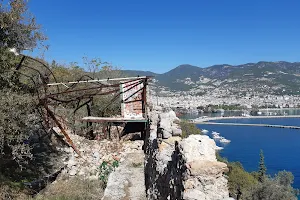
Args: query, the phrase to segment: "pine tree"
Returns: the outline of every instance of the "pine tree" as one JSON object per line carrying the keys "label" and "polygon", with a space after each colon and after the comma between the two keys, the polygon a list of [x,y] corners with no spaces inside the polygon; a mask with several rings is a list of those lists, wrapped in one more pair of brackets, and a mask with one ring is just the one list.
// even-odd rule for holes
{"label": "pine tree", "polygon": [[259,165],[258,178],[259,182],[262,182],[260,183],[264,182],[264,181],[266,177],[266,171],[267,171],[264,160],[264,155],[262,150],[260,150],[260,160]]}

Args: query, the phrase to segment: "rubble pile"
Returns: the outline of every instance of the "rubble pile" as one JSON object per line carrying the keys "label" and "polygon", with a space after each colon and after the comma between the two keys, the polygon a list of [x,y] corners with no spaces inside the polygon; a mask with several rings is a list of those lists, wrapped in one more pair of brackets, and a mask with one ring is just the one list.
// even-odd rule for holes
{"label": "rubble pile", "polygon": [[74,134],[68,133],[74,144],[80,153],[79,155],[74,151],[72,147],[57,147],[57,149],[64,152],[68,155],[64,161],[65,167],[61,175],[66,178],[69,176],[81,176],[85,178],[94,179],[98,179],[99,175],[99,167],[103,161],[110,162],[116,160],[120,162],[120,163],[124,161],[124,159],[127,154],[135,152],[135,150],[141,149],[144,141],[133,141],[105,140],[90,140],[84,137],[79,136]]}

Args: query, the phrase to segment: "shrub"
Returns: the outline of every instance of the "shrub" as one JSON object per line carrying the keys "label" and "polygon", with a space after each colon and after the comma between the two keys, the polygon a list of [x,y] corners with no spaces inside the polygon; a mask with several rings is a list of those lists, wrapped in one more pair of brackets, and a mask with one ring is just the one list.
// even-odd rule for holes
{"label": "shrub", "polygon": [[232,163],[228,163],[229,172],[227,173],[228,177],[228,183],[229,191],[231,196],[238,199],[238,197],[239,197],[246,192],[253,186],[257,184],[257,181],[251,174],[244,170],[242,164],[238,162],[230,162]]}
{"label": "shrub", "polygon": [[119,165],[119,161],[115,160],[112,162],[103,161],[101,165],[99,167],[99,171],[100,171],[99,175],[99,179],[104,183],[104,187],[106,187],[108,180],[108,178],[111,172],[115,170]]}
{"label": "shrub", "polygon": [[216,157],[217,161],[227,163],[228,165],[228,161],[227,158],[221,156],[219,152],[217,150],[216,155]]}
{"label": "shrub", "polygon": [[[216,156],[218,161],[224,162],[228,165],[229,171],[227,174],[229,191],[231,197],[233,197],[238,200],[240,199],[247,200],[297,200],[296,195],[299,195],[299,191],[294,189],[291,185],[293,183],[294,175],[290,172],[284,171],[280,171],[274,178],[264,175],[263,182],[260,182],[261,173],[259,173],[259,170],[254,172],[249,173],[243,169],[242,163],[236,162],[228,162],[227,159],[222,157],[217,153]],[[264,159],[260,159],[261,162]],[[265,169],[264,163],[263,168]]]}
{"label": "shrub", "polygon": [[182,130],[182,138],[186,138],[190,135],[194,135],[201,134],[200,128],[199,130],[196,125],[185,120],[181,120],[180,123],[179,123]]}
{"label": "shrub", "polygon": [[260,183],[260,182],[252,187],[247,191],[243,194],[243,199],[248,200],[297,200],[297,198],[293,189],[290,185],[288,187],[280,184],[275,180],[270,178],[265,178],[264,182]]}
{"label": "shrub", "polygon": [[30,140],[32,136],[39,133],[43,131],[41,122],[35,108],[35,104],[31,96],[24,94],[18,94],[11,91],[7,90],[0,92],[0,153],[1,151],[0,157],[2,161],[13,161],[18,163],[21,165],[27,161],[32,158]]}
{"label": "shrub", "polygon": [[29,197],[30,196],[26,195],[26,191],[24,189],[20,184],[13,182],[10,181],[0,175],[0,200],[14,199],[15,200],[25,200],[29,198]]}

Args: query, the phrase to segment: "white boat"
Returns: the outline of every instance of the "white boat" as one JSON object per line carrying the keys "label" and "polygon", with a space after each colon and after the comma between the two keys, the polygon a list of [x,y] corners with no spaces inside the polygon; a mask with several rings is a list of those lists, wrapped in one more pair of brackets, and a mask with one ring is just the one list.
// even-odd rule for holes
{"label": "white boat", "polygon": [[214,131],[213,130],[212,135],[219,135],[220,133]]}
{"label": "white boat", "polygon": [[216,146],[216,149],[214,150],[218,151],[224,149],[223,147]]}
{"label": "white boat", "polygon": [[205,129],[202,129],[201,132],[205,134],[207,134],[209,131]]}
{"label": "white boat", "polygon": [[224,143],[230,143],[231,141],[227,139],[223,138],[219,140],[221,141],[219,142]]}
{"label": "white boat", "polygon": [[213,135],[214,140],[215,139],[216,139],[220,140],[225,138],[219,135]]}

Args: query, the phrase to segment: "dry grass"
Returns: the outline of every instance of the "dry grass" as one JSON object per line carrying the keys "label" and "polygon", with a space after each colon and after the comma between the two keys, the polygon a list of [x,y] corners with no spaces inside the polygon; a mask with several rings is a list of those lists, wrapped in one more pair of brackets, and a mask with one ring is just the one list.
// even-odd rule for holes
{"label": "dry grass", "polygon": [[0,184],[0,200],[101,200],[104,194],[103,183],[99,180],[89,180],[85,179],[85,180],[77,178],[73,178],[68,180],[60,180],[51,184],[42,192],[33,198],[30,195],[26,194],[26,191],[17,187],[11,185],[7,185]]}
{"label": "dry grass", "polygon": [[103,196],[104,192],[102,188],[103,188],[103,183],[99,180],[89,180],[85,179],[85,180],[77,178],[71,178],[73,179],[65,180],[61,180],[49,185],[43,193],[38,195],[33,199],[38,200],[100,200]]}
{"label": "dry grass", "polygon": [[132,165],[132,167],[137,168],[143,167],[143,162],[133,162]]}
{"label": "dry grass", "polygon": [[14,187],[10,185],[6,185],[2,184],[0,186],[0,200],[25,200],[29,199],[29,196],[25,194],[23,190],[17,187]]}

